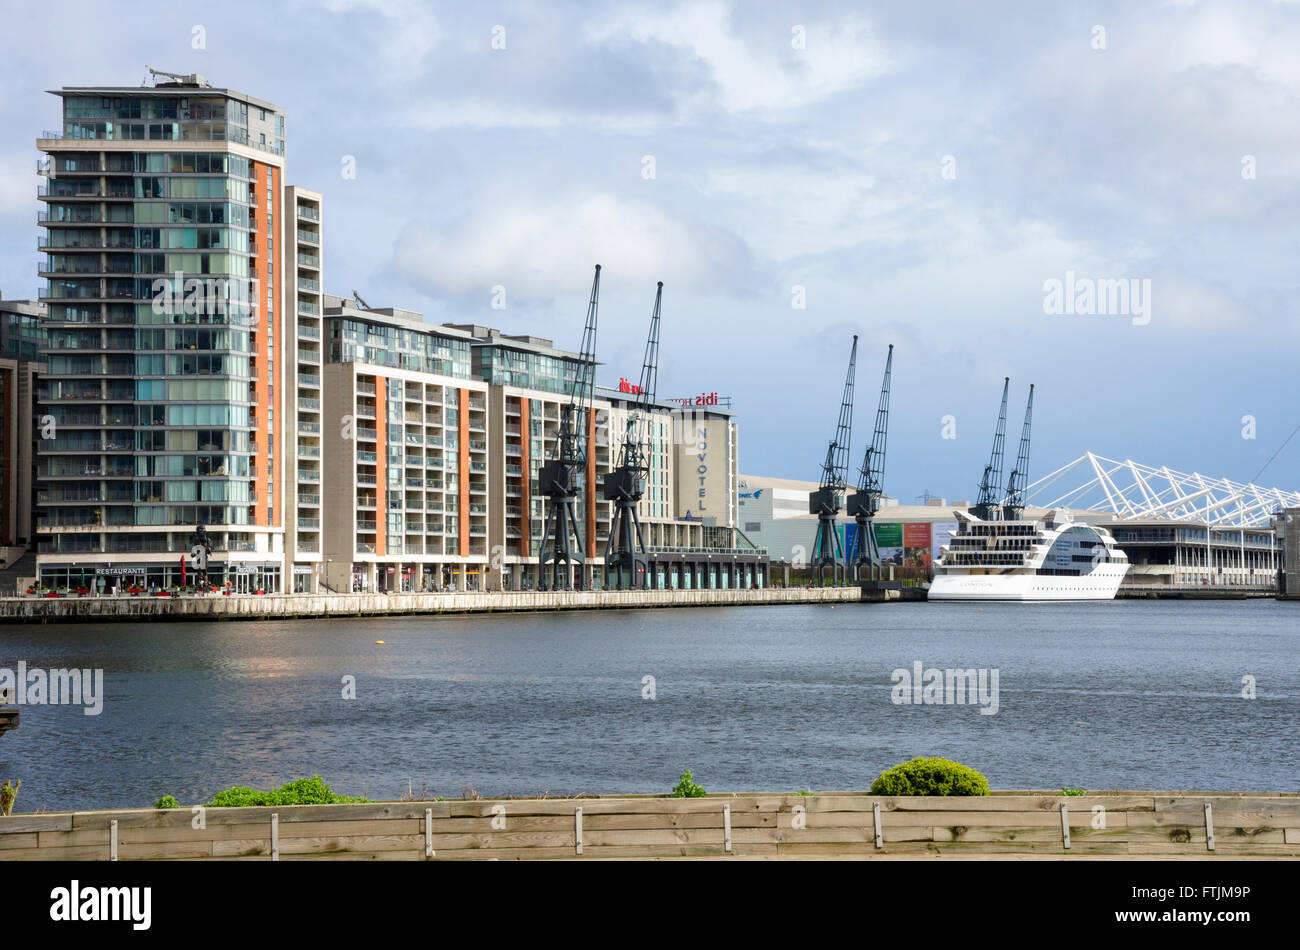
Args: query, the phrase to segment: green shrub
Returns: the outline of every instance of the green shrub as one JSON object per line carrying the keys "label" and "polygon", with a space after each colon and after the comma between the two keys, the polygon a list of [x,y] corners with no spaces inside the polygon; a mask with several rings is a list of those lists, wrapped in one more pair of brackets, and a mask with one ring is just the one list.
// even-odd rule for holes
{"label": "green shrub", "polygon": [[870,788],[872,794],[894,796],[965,796],[986,795],[990,792],[987,780],[977,771],[954,761],[942,758],[929,758],[917,757],[883,772]]}
{"label": "green shrub", "polygon": [[335,794],[319,775],[311,778],[293,781],[269,792],[263,792],[247,787],[233,787],[217,793],[208,805],[214,807],[280,806],[314,804],[360,803],[370,801],[363,797],[352,797]]}
{"label": "green shrub", "polygon": [[1083,796],[1087,795],[1087,790],[1079,788],[1073,788],[1063,787],[1059,794],[1062,796]]}
{"label": "green shrub", "polygon": [[154,807],[157,809],[175,809],[180,807],[179,803],[172,795],[164,795],[157,800]]}
{"label": "green shrub", "polygon": [[271,804],[269,800],[269,793],[261,792],[249,787],[233,787],[217,793],[208,805],[214,807],[244,807],[259,806]]}
{"label": "green shrub", "polygon": [[675,798],[686,798],[703,797],[707,795],[706,790],[694,782],[692,772],[688,769],[682,773],[678,784],[672,791],[669,796]]}

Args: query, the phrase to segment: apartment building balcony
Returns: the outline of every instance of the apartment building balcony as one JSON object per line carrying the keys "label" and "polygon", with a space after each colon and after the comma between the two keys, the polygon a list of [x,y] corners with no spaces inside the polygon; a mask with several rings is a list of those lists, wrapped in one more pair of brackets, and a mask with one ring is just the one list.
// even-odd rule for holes
{"label": "apartment building balcony", "polygon": [[321,400],[316,398],[300,397],[298,400],[298,410],[308,412],[319,412],[321,408]]}
{"label": "apartment building balcony", "polygon": [[425,439],[425,443],[427,446],[438,447],[443,447],[445,442],[444,436],[426,435]]}
{"label": "apartment building balcony", "polygon": [[358,427],[356,430],[356,436],[358,440],[372,442],[377,442],[377,429],[363,428]]}
{"label": "apartment building balcony", "polygon": [[518,425],[513,425],[507,424],[505,427],[505,431],[508,436],[518,437],[521,436],[521,427]]}
{"label": "apartment building balcony", "polygon": [[[505,415],[509,417],[521,417],[521,411],[519,405],[514,402],[507,402],[505,409]],[[518,434],[517,425],[515,434]]]}
{"label": "apartment building balcony", "polygon": [[319,247],[321,242],[319,232],[307,230],[298,229],[296,233],[299,242],[305,244]]}
{"label": "apartment building balcony", "polygon": [[411,522],[406,522],[405,529],[407,534],[422,534],[425,529],[425,523],[421,521],[415,521]]}
{"label": "apartment building balcony", "polygon": [[357,381],[356,388],[357,393],[366,395],[375,396],[377,392],[376,384],[372,382]]}
{"label": "apartment building balcony", "polygon": [[371,554],[375,553],[376,547],[375,543],[371,542],[358,542],[356,545],[356,553],[363,554]]}
{"label": "apartment building balcony", "polygon": [[296,546],[299,553],[320,553],[321,549],[321,545],[319,541],[309,541],[298,539]]}
{"label": "apartment building balcony", "polygon": [[318,435],[321,431],[321,427],[319,423],[314,422],[300,421],[298,425],[298,430],[300,434],[311,435]]}
{"label": "apartment building balcony", "polygon": [[368,451],[358,451],[356,454],[356,459],[358,463],[367,464],[377,464],[377,453]]}
{"label": "apartment building balcony", "polygon": [[316,270],[320,270],[320,258],[314,255],[299,253],[296,258],[300,267],[307,267]]}
{"label": "apartment building balcony", "polygon": [[303,300],[297,300],[297,310],[298,314],[308,316],[320,316],[321,312],[321,308],[317,305]]}
{"label": "apartment building balcony", "polygon": [[300,445],[297,448],[297,454],[298,458],[317,459],[321,457],[320,447]]}
{"label": "apartment building balcony", "polygon": [[297,334],[300,339],[307,340],[319,341],[320,337],[320,331],[314,327],[299,324],[297,327]]}
{"label": "apartment building balcony", "polygon": [[299,385],[316,389],[320,389],[321,377],[318,375],[299,372],[297,379]]}
{"label": "apartment building balcony", "polygon": [[300,364],[312,364],[319,365],[321,361],[321,354],[318,350],[297,349],[297,357]]}
{"label": "apartment building balcony", "polygon": [[356,531],[364,533],[368,533],[376,531],[377,522],[375,520],[363,519],[358,519],[356,522]]}
{"label": "apartment building balcony", "polygon": [[301,493],[296,496],[299,507],[320,507],[320,494],[303,494]]}
{"label": "apartment building balcony", "polygon": [[469,467],[471,473],[486,473],[487,469],[487,462],[471,461]]}
{"label": "apartment building balcony", "polygon": [[416,477],[407,477],[405,480],[405,486],[408,488],[424,488],[424,479]]}
{"label": "apartment building balcony", "polygon": [[297,525],[299,529],[319,530],[321,525],[321,519],[318,517],[313,518],[309,517],[305,518],[301,517],[297,519]]}
{"label": "apartment building balcony", "polygon": [[354,412],[355,418],[367,419],[372,420],[376,419],[376,411],[374,407],[366,406],[358,406]]}
{"label": "apartment building balcony", "polygon": [[321,289],[320,282],[309,278],[299,277],[297,283],[299,290],[311,293],[319,293]]}
{"label": "apartment building balcony", "polygon": [[320,471],[309,469],[300,469],[298,471],[298,481],[302,482],[319,483],[321,475]]}
{"label": "apartment building balcony", "polygon": [[358,485],[369,486],[373,486],[377,485],[377,476],[373,474],[358,473],[356,477],[356,482]]}
{"label": "apartment building balcony", "polygon": [[319,209],[300,204],[297,209],[299,217],[304,219],[318,222],[321,218]]}
{"label": "apartment building balcony", "polygon": [[508,484],[505,489],[505,496],[508,498],[521,498],[523,494],[522,488],[517,486]]}

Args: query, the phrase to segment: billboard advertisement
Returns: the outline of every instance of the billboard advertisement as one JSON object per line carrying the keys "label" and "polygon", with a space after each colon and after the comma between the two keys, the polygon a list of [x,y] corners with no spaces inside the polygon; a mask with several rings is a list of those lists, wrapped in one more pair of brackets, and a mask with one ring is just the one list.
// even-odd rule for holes
{"label": "billboard advertisement", "polygon": [[904,564],[904,524],[895,522],[875,522],[873,526],[873,532],[883,565],[900,565]]}
{"label": "billboard advertisement", "polygon": [[929,522],[907,523],[902,525],[903,565],[910,567],[929,568],[931,564],[931,531]]}

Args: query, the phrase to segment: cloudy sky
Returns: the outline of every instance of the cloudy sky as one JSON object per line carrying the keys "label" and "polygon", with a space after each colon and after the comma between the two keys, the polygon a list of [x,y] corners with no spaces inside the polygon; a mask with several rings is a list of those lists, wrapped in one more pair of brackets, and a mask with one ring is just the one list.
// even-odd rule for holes
{"label": "cloudy sky", "polygon": [[[288,114],[288,180],[324,193],[326,289],[421,311],[429,321],[482,322],[578,348],[592,264],[604,265],[598,349],[602,385],[637,374],[656,281],[664,280],[662,395],[715,391],[732,397],[740,420],[742,472],[814,479],[834,428],[852,334],[861,335],[853,464],[870,436],[886,344],[896,344],[887,490],[908,501],[926,490],[958,500],[972,497],[989,450],[1002,377],[1013,378],[1009,449],[1013,453],[1028,383],[1036,383],[1033,478],[1087,452],[1247,481],[1300,423],[1296,260],[1299,221],[1300,4],[1261,2],[919,4],[631,3],[428,4],[410,0],[109,4],[54,1],[6,8],[6,51],[0,63],[0,288],[8,298],[37,293],[35,137],[59,124],[58,101],[43,91],[66,84],[140,85],[149,64],[283,104]],[[1123,278],[1150,289],[1123,314],[1048,313],[1046,286]],[[1268,467],[1260,482],[1300,489],[1300,435]],[[506,287],[506,309],[492,309],[493,286]]]}

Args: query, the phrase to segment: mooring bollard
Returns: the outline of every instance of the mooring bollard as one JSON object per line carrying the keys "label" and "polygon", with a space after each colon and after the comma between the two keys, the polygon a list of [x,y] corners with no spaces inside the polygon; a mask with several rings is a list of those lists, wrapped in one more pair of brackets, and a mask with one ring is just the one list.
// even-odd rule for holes
{"label": "mooring bollard", "polygon": [[880,802],[873,802],[874,843],[877,849],[883,849],[883,834]]}
{"label": "mooring bollard", "polygon": [[424,830],[425,836],[425,856],[430,858],[435,856],[432,840],[432,809],[425,809],[424,815],[425,817],[425,826]]}
{"label": "mooring bollard", "polygon": [[1207,842],[1207,851],[1215,851],[1212,811],[1212,806],[1210,802],[1204,803],[1204,814]]}
{"label": "mooring bollard", "polygon": [[724,849],[725,853],[732,853],[731,814],[729,804],[724,804],[723,814],[724,824]]}
{"label": "mooring bollard", "polygon": [[575,809],[575,853],[580,856],[583,852],[582,825],[582,810],[580,806]]}
{"label": "mooring bollard", "polygon": [[118,820],[110,820],[110,861],[118,861]]}
{"label": "mooring bollard", "polygon": [[1063,848],[1067,850],[1071,848],[1070,836],[1068,818],[1068,810],[1066,802],[1060,802],[1060,811]]}
{"label": "mooring bollard", "polygon": [[271,857],[272,861],[278,861],[279,854],[278,851],[278,813],[271,814]]}

